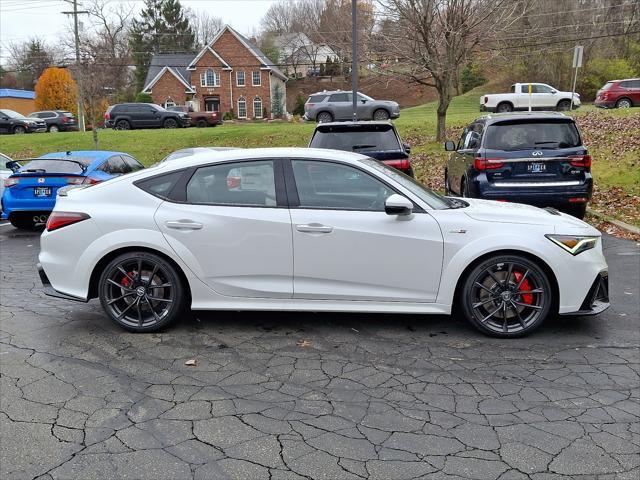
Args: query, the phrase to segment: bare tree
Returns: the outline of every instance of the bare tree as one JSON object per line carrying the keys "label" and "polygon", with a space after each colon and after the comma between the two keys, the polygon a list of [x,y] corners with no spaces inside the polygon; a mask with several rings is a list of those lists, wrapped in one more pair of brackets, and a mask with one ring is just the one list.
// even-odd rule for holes
{"label": "bare tree", "polygon": [[210,16],[205,10],[196,10],[185,8],[186,15],[190,23],[195,35],[195,39],[199,49],[209,44],[213,39],[225,26],[224,22],[221,18]]}
{"label": "bare tree", "polygon": [[456,90],[459,65],[464,65],[481,46],[485,48],[497,41],[499,35],[511,26],[516,19],[520,18],[522,9],[519,1],[507,0],[379,0],[387,17],[396,21],[397,34],[388,38],[387,47],[400,61],[398,65],[391,68],[394,73],[405,75],[420,84],[435,87],[438,93],[437,122],[436,136],[439,141],[444,140],[447,110]]}

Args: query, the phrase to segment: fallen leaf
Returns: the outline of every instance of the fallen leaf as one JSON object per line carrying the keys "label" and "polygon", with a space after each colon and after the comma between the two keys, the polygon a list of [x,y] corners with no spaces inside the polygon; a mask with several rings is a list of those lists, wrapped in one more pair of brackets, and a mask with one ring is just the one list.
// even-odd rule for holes
{"label": "fallen leaf", "polygon": [[185,363],[186,366],[196,366],[197,364],[197,360],[195,359],[189,359],[191,360],[187,360]]}
{"label": "fallen leaf", "polygon": [[310,340],[302,339],[304,340],[300,340],[297,342],[297,346],[302,347],[309,347],[313,344],[312,343]]}

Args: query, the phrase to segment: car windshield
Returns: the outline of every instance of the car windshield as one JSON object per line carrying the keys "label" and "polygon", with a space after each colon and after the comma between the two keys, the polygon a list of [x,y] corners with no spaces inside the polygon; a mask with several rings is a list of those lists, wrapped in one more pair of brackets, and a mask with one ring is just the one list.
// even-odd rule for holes
{"label": "car windshield", "polygon": [[467,205],[440,195],[427,188],[419,182],[394,168],[389,167],[382,163],[372,159],[365,158],[360,160],[367,165],[370,166],[396,181],[434,209],[444,209],[457,208]]}
{"label": "car windshield", "polygon": [[80,158],[71,160],[61,159],[38,159],[30,160],[19,169],[19,173],[51,173],[74,174],[79,174],[83,172],[90,161],[91,160]]}
{"label": "car windshield", "polygon": [[2,109],[0,112],[1,113],[10,118],[19,119],[23,119],[28,118],[23,115],[15,111],[8,109]]}
{"label": "car windshield", "polygon": [[375,100],[371,97],[367,95],[360,93],[358,93],[358,97],[362,100],[362,99],[370,101],[374,101]]}
{"label": "car windshield", "polygon": [[570,121],[555,121],[545,120],[539,121],[523,120],[496,123],[488,126],[486,130],[484,144],[485,148],[510,151],[537,149],[551,149],[570,148],[580,146],[581,142],[577,129],[574,123]]}
{"label": "car windshield", "polygon": [[382,125],[376,126],[372,125],[365,128],[350,128],[347,126],[335,126],[318,128],[309,146],[313,148],[331,149],[361,153],[385,151],[398,151],[402,150],[399,140],[393,129],[390,125]]}

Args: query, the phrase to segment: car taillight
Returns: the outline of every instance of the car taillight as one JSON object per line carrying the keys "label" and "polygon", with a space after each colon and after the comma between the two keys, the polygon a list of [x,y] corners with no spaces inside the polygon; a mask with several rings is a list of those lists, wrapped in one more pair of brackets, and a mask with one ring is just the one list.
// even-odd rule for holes
{"label": "car taillight", "polygon": [[503,158],[499,157],[491,158],[484,158],[479,156],[474,159],[474,167],[478,170],[487,170],[500,168],[504,166]]}
{"label": "car taillight", "polygon": [[577,167],[583,167],[587,168],[587,169],[591,167],[592,159],[590,155],[586,154],[587,155],[572,155],[568,156],[571,165]]}
{"label": "car taillight", "polygon": [[46,226],[47,231],[53,231],[72,224],[77,223],[90,218],[88,214],[84,213],[74,212],[63,212],[53,211],[49,216]]}
{"label": "car taillight", "polygon": [[391,167],[401,170],[405,170],[409,168],[410,168],[410,161],[407,159],[395,159],[393,160],[384,160],[383,163],[388,166]]}
{"label": "car taillight", "polygon": [[83,183],[85,179],[82,177],[67,177],[67,184],[70,185],[79,185]]}
{"label": "car taillight", "polygon": [[20,179],[16,177],[10,177],[4,180],[4,186],[7,188],[17,185],[19,183]]}
{"label": "car taillight", "polygon": [[85,177],[81,183],[85,185],[92,185],[97,184],[102,182],[103,180],[87,176],[89,177]]}
{"label": "car taillight", "polygon": [[109,120],[110,119],[110,115],[108,112],[104,114],[104,118],[105,120]]}
{"label": "car taillight", "polygon": [[488,96],[484,96],[483,102],[484,104],[488,103]]}

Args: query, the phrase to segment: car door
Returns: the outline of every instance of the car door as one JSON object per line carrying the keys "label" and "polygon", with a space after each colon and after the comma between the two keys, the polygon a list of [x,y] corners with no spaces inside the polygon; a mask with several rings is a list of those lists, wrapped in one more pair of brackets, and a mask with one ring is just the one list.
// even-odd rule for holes
{"label": "car door", "polygon": [[351,165],[324,161],[292,159],[287,166],[287,187],[293,231],[294,298],[316,300],[434,302],[437,295],[441,273],[443,253],[443,241],[438,224],[428,213],[420,212],[407,217],[386,214],[384,208],[385,199],[396,191],[381,180],[362,170]]}
{"label": "car door", "polygon": [[475,153],[480,143],[482,127],[480,124],[471,124],[465,129],[461,138],[458,144],[458,148],[454,154],[453,163],[454,167],[450,185],[458,194],[463,195],[462,183],[468,169],[473,165],[475,157]]}
{"label": "car door", "polygon": [[352,118],[352,104],[350,94],[346,93],[342,93],[332,94],[329,99],[334,117],[335,120],[346,120]]}
{"label": "car door", "polygon": [[291,221],[284,191],[284,182],[279,161],[270,159],[219,163],[195,168],[181,193],[185,201],[163,203],[155,213],[156,223],[175,252],[194,274],[218,294],[236,297],[275,298],[291,298],[293,291],[293,263]]}
{"label": "car door", "polygon": [[558,95],[551,92],[555,91],[550,86],[543,84],[533,84],[532,103],[532,107],[537,110],[546,110],[555,109],[558,101]]}
{"label": "car door", "polygon": [[10,126],[11,126],[9,117],[4,113],[5,112],[0,111],[0,132],[6,132],[10,131]]}

